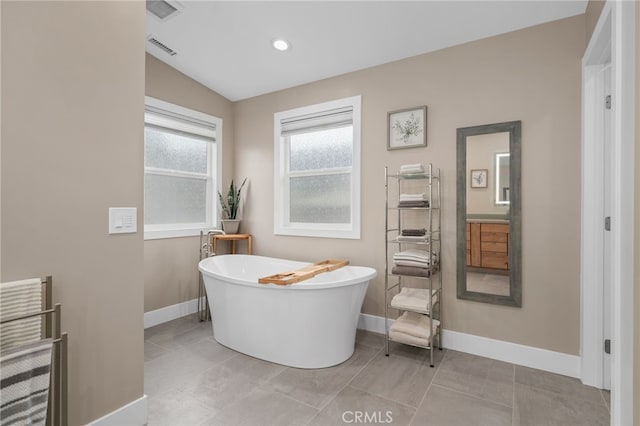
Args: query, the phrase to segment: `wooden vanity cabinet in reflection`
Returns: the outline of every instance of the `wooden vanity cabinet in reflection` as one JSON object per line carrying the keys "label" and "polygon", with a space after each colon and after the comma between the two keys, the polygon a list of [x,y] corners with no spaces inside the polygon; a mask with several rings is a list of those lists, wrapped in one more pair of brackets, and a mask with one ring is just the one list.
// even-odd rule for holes
{"label": "wooden vanity cabinet in reflection", "polygon": [[492,269],[509,270],[509,249],[508,245],[509,237],[509,224],[502,223],[467,222],[466,229],[467,251],[467,266]]}

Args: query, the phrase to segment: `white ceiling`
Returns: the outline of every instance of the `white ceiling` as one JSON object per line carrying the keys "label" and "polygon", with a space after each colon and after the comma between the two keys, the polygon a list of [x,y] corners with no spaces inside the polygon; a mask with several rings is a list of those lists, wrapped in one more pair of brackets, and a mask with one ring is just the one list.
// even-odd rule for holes
{"label": "white ceiling", "polygon": [[[180,1],[181,11],[164,22],[147,12],[147,33],[179,53],[170,56],[151,44],[146,45],[149,53],[206,86],[233,101],[279,90],[471,41],[583,13],[588,0],[535,1],[322,1],[271,2],[219,1]],[[280,37],[287,39],[293,47],[287,52],[279,52],[271,47],[271,40]]]}

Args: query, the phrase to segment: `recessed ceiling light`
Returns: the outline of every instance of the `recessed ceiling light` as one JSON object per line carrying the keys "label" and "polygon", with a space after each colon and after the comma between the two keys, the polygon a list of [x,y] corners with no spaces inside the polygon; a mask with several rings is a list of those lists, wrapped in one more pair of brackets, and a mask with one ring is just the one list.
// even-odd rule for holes
{"label": "recessed ceiling light", "polygon": [[289,49],[290,45],[286,40],[282,39],[276,39],[272,41],[272,43],[273,47],[277,50],[281,51],[285,51]]}

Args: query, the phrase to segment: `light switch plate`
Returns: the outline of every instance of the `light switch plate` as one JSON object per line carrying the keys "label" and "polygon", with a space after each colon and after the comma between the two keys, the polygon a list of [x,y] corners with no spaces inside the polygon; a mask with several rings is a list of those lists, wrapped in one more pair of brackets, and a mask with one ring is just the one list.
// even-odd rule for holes
{"label": "light switch plate", "polygon": [[109,234],[133,233],[137,233],[137,208],[109,208]]}

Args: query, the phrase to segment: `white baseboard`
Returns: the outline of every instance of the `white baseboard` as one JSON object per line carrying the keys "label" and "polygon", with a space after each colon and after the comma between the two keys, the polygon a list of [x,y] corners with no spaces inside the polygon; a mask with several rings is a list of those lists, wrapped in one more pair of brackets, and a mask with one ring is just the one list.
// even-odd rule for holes
{"label": "white baseboard", "polygon": [[[442,335],[442,343],[445,348],[533,368],[577,378],[580,378],[580,364],[581,360],[579,356],[557,352],[489,338],[452,331],[444,329]],[[382,334],[385,332],[384,318],[366,314],[360,314],[358,328]]]}
{"label": "white baseboard", "polygon": [[581,360],[579,356],[562,353],[534,347],[478,336],[452,331],[444,329],[443,334],[443,346],[446,348],[520,365],[576,378],[580,378],[580,364]]}
{"label": "white baseboard", "polygon": [[180,303],[144,313],[144,327],[145,329],[153,326],[179,318],[197,312],[198,307],[197,303],[198,299],[193,299],[188,301]]}
{"label": "white baseboard", "polygon": [[147,424],[148,418],[148,405],[147,396],[143,395],[142,397],[88,424],[91,426],[142,426]]}
{"label": "white baseboard", "polygon": [[[377,316],[366,314],[361,313],[359,317],[358,325],[357,327],[364,330],[381,334],[385,334],[385,321],[384,317]],[[389,323],[390,326],[393,322],[391,319]]]}

